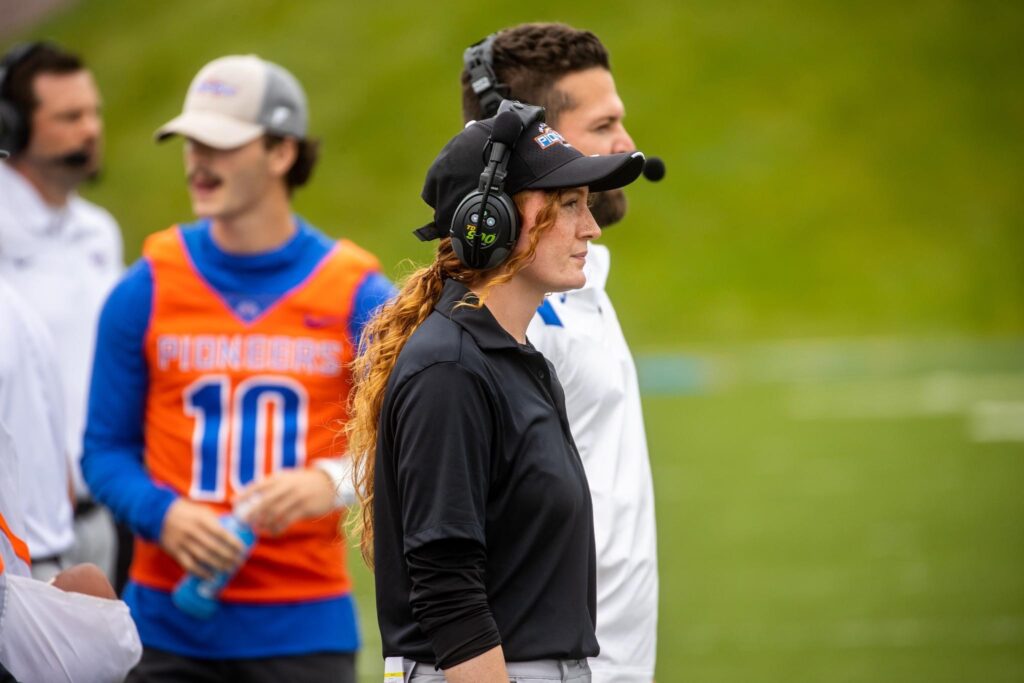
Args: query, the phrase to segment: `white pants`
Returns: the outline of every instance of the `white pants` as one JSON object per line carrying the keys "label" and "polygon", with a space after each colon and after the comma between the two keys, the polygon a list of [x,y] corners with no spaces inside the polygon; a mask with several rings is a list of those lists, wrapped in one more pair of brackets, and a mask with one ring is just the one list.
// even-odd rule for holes
{"label": "white pants", "polygon": [[[549,683],[553,681],[579,683],[591,683],[591,673],[586,659],[579,660],[538,660],[527,662],[505,662],[511,683]],[[434,683],[445,680],[444,671],[435,670],[433,665],[421,663],[405,659],[402,664],[405,675],[404,680],[409,683]]]}

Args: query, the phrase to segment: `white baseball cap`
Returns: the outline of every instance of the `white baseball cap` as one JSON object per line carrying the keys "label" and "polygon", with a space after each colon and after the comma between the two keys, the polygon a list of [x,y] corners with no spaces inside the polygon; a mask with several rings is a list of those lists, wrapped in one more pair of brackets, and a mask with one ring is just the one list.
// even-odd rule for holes
{"label": "white baseball cap", "polygon": [[296,78],[282,67],[253,55],[220,57],[205,65],[191,82],[182,113],[154,133],[158,142],[177,134],[194,139],[203,144],[219,149],[233,149],[244,145],[267,133],[304,139],[307,133],[308,109],[305,93]]}

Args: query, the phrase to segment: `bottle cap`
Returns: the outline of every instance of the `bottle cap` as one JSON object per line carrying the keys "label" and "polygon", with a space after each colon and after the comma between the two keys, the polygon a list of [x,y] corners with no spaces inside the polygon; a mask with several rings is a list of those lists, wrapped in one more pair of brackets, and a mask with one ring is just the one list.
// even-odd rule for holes
{"label": "bottle cap", "polygon": [[236,517],[244,522],[249,523],[249,517],[254,507],[260,502],[261,498],[260,494],[255,494],[244,499],[236,501],[233,506],[233,513]]}

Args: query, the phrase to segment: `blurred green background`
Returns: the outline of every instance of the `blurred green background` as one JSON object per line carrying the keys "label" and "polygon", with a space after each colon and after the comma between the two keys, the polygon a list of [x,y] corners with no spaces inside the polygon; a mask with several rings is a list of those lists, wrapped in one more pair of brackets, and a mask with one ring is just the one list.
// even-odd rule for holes
{"label": "blurred green background", "polygon": [[[331,234],[348,236],[377,253],[396,279],[432,253],[408,233],[431,216],[418,196],[425,168],[460,125],[458,75],[463,47],[501,26],[532,20],[560,20],[595,31],[609,47],[630,130],[639,147],[666,160],[667,178],[630,188],[631,215],[601,238],[614,252],[610,291],[641,373],[657,498],[661,579],[658,681],[1023,681],[1024,677],[1024,328],[1024,4],[1017,2],[776,2],[508,3],[370,3],[185,0],[169,3],[81,1],[1,40],[52,37],[85,54],[103,89],[108,134],[106,175],[84,193],[110,209],[123,225],[128,258],[135,259],[145,234],[190,216],[178,144],[153,145],[151,131],[178,112],[190,79],[203,63],[222,54],[254,52],[291,68],[310,93],[313,131],[324,140],[324,157],[311,186],[297,196],[298,211]],[[379,642],[373,619],[371,578],[355,559],[367,641],[360,667],[365,681],[380,680]]]}

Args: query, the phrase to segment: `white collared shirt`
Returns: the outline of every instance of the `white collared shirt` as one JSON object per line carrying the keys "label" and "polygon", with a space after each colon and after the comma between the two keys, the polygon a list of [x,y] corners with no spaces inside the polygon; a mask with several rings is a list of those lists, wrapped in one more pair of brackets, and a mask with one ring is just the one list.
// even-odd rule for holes
{"label": "white collared shirt", "polygon": [[22,455],[16,477],[25,523],[24,538],[34,559],[59,555],[69,550],[74,540],[71,503],[69,498],[64,397],[55,362],[55,351],[49,334],[41,320],[0,275],[0,422],[7,425],[17,451]]}
{"label": "white collared shirt", "polygon": [[[129,671],[140,659],[142,648],[138,633],[127,606],[123,601],[103,599],[83,594],[66,592],[54,586],[31,578],[29,567],[14,551],[13,541],[5,531],[0,531],[0,554],[3,570],[0,574],[0,662],[17,680],[57,682],[64,681],[122,681]],[[0,420],[0,511],[13,534],[20,538],[25,528],[19,506],[25,498],[18,489],[16,473],[20,470],[19,451],[5,423]]]}
{"label": "white collared shirt", "polygon": [[585,270],[588,282],[582,289],[548,296],[540,314],[535,315],[527,331],[528,340],[552,362],[565,392],[567,413],[573,435],[586,470],[593,501],[597,564],[597,635],[601,648],[600,656],[590,660],[594,681],[652,681],[655,664],[658,594],[658,582],[653,488],[636,369],[613,307],[605,289],[611,257],[605,246],[590,244]]}
{"label": "white collared shirt", "polygon": [[66,433],[65,449],[71,461],[71,471],[77,496],[88,494],[77,463],[80,457],[97,321],[102,304],[123,270],[123,249],[119,227],[107,211],[73,194],[62,208],[47,205],[32,185],[6,162],[0,162],[0,274],[43,320],[54,343],[58,368],[65,394]]}

